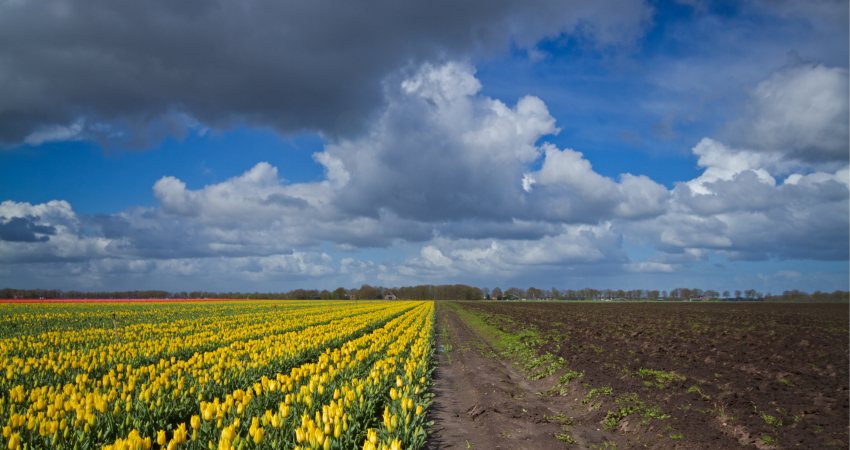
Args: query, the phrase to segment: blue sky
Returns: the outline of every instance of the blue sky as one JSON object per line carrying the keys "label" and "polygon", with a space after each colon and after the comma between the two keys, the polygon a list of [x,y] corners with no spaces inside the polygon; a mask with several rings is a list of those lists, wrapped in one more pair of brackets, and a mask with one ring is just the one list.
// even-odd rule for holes
{"label": "blue sky", "polygon": [[[155,3],[141,10],[128,3],[98,5],[64,0],[65,16],[18,4],[0,5],[0,42],[25,42],[0,48],[0,160],[0,285],[17,288],[274,290],[454,282],[491,286],[758,289],[765,292],[848,289],[848,30],[846,2],[644,2],[611,0],[603,2],[471,3],[461,12],[439,2],[424,2],[363,16],[257,1],[251,12]],[[135,17],[134,24],[117,35],[106,14],[92,16],[93,8],[109,9],[113,17]],[[263,32],[221,35],[220,27]],[[136,44],[158,26],[156,37]]]}

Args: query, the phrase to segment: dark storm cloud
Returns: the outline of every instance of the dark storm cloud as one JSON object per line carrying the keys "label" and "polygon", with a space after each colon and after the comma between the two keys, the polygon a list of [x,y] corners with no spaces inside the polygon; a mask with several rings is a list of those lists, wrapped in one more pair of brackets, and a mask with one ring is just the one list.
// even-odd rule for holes
{"label": "dark storm cloud", "polygon": [[49,236],[55,234],[55,227],[35,224],[36,218],[32,217],[15,217],[4,223],[0,223],[0,240],[12,242],[45,242],[49,240]]}
{"label": "dark storm cloud", "polygon": [[429,60],[466,57],[506,48],[509,42],[531,47],[541,37],[577,29],[604,44],[634,38],[648,17],[648,8],[639,1],[470,1],[434,1],[304,2],[260,0],[236,1],[168,1],[56,0],[0,2],[0,143],[18,143],[35,132],[64,134],[52,127],[68,125],[83,117],[88,135],[97,138],[121,132],[114,129],[147,126],[177,112],[215,127],[241,123],[270,126],[282,131],[316,129],[335,134],[359,128],[381,102],[381,81],[391,72]]}
{"label": "dark storm cloud", "polygon": [[282,206],[284,207],[299,208],[305,208],[310,205],[304,200],[296,197],[283,194],[272,194],[262,201],[266,204]]}

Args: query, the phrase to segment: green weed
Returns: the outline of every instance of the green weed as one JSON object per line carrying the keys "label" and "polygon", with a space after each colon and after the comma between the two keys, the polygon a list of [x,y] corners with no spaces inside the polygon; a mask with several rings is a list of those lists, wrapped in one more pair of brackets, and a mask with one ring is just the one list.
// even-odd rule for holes
{"label": "green weed", "polygon": [[562,430],[561,432],[557,433],[556,433],[554,437],[560,441],[564,442],[568,444],[576,444],[577,442],[575,439],[568,430]]}
{"label": "green weed", "polygon": [[562,425],[573,425],[573,418],[561,413],[554,415],[550,416],[546,415],[544,416],[544,420],[554,423],[558,423]]}
{"label": "green weed", "polygon": [[555,386],[552,387],[546,394],[551,395],[557,393],[562,396],[566,395],[570,391],[566,388],[570,382],[574,380],[584,378],[584,372],[570,370],[563,375],[559,377],[559,379]]}
{"label": "green weed", "polygon": [[647,424],[652,420],[665,420],[671,417],[669,414],[665,414],[659,407],[647,404],[643,401],[634,393],[630,393],[617,398],[615,401],[618,406],[617,410],[609,411],[603,421],[603,425],[606,430],[612,430],[616,428],[622,420],[631,415],[639,415],[642,419],[643,425]]}
{"label": "green weed", "polygon": [[674,382],[682,382],[686,380],[686,377],[673,371],[668,372],[660,370],[640,368],[637,373],[640,377],[644,379],[644,385],[657,387],[657,388],[662,389]]}
{"label": "green weed", "polygon": [[583,404],[589,404],[596,396],[601,395],[606,395],[610,396],[613,395],[613,388],[609,386],[600,387],[591,389],[582,401]]}
{"label": "green weed", "polygon": [[588,406],[591,411],[596,410],[600,408],[602,404],[601,400],[593,402],[594,398],[600,395],[606,395],[610,396],[613,395],[613,387],[608,386],[591,389],[582,401],[582,404],[588,405]]}
{"label": "green weed", "polygon": [[789,379],[785,378],[780,378],[776,381],[779,383],[785,386],[793,386],[793,384]]}
{"label": "green weed", "polygon": [[452,361],[451,358],[453,347],[451,342],[448,336],[448,330],[446,324],[441,324],[439,335],[440,335],[441,347],[442,352],[445,353],[449,363],[451,364]]}
{"label": "green weed", "polygon": [[761,416],[762,420],[767,424],[774,427],[781,427],[783,424],[782,419],[768,414],[762,413]]}
{"label": "green weed", "polygon": [[707,400],[705,401],[711,400],[711,397],[703,392],[700,387],[696,385],[692,385],[687,389],[687,393],[691,393],[696,394],[703,400]]}

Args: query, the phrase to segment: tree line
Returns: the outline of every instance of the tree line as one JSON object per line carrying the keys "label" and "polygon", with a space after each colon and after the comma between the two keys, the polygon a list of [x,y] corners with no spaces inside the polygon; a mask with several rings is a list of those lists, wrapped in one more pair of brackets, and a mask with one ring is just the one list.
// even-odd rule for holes
{"label": "tree line", "polygon": [[298,289],[282,292],[226,292],[143,290],[121,291],[88,291],[45,289],[0,289],[0,299],[206,299],[312,299],[329,300],[394,298],[401,299],[468,300],[560,300],[575,301],[590,300],[649,301],[757,301],[780,302],[847,302],[850,294],[846,291],[820,292],[807,293],[799,290],[791,290],[778,294],[762,293],[753,289],[724,291],[683,288],[664,290],[564,289],[542,289],[531,287],[525,289],[513,287],[503,290],[498,287],[490,289],[461,284],[441,285],[423,285],[388,288],[365,284],[358,288],[348,288],[340,287],[333,290]]}
{"label": "tree line", "polygon": [[573,301],[586,300],[651,301],[765,301],[778,302],[845,302],[850,300],[850,292],[838,290],[830,292],[817,291],[810,293],[798,290],[791,290],[785,291],[780,294],[762,293],[754,289],[740,290],[704,290],[696,288],[677,288],[669,290],[642,290],[598,289],[586,288],[577,290],[552,288],[547,290],[532,287],[524,289],[514,287],[503,290],[497,287],[491,290],[483,289],[484,298],[496,300],[569,300]]}
{"label": "tree line", "polygon": [[225,292],[191,291],[141,290],[119,291],[88,291],[48,289],[14,289],[8,288],[0,289],[0,299],[306,299],[329,300],[364,299],[382,299],[389,296],[401,299],[480,300],[485,298],[480,288],[462,284],[440,285],[423,285],[388,288],[365,284],[358,288],[351,289],[342,287],[333,290],[301,289],[279,292]]}

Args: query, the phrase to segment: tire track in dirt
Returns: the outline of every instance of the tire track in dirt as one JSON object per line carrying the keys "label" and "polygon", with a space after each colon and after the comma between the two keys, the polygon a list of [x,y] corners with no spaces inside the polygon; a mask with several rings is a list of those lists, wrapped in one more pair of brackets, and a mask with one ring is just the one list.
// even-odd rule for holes
{"label": "tire track in dirt", "polygon": [[455,312],[443,305],[437,305],[438,365],[435,370],[433,390],[436,395],[430,414],[433,422],[427,449],[565,449],[567,445],[554,437],[561,430],[559,425],[548,421],[545,417],[555,414],[547,404],[546,398],[539,394],[539,387],[531,384],[507,362],[496,356],[492,348],[460,319]]}

